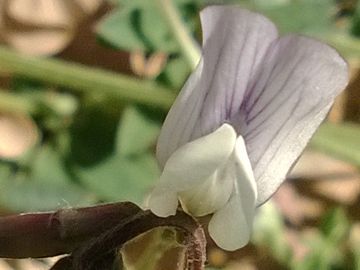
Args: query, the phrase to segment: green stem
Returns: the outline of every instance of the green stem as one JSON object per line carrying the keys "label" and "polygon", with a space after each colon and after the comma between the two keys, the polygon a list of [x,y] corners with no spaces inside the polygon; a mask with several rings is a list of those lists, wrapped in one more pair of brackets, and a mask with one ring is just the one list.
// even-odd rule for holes
{"label": "green stem", "polygon": [[187,29],[181,19],[181,17],[177,9],[174,5],[173,0],[157,0],[158,6],[168,24],[171,29],[173,34],[181,49],[183,54],[186,58],[191,68],[194,69],[198,63],[201,53],[200,48]]}
{"label": "green stem", "polygon": [[23,113],[34,113],[36,110],[36,105],[33,101],[21,96],[15,95],[10,93],[6,90],[0,90],[0,109],[1,111],[5,111]]}
{"label": "green stem", "polygon": [[77,105],[76,99],[68,94],[52,92],[53,93],[45,92],[33,93],[29,94],[25,93],[13,93],[6,90],[0,89],[0,112],[11,112],[16,113],[35,114],[41,111],[41,108],[45,108],[49,110],[58,115],[65,116],[70,115],[76,111]]}
{"label": "green stem", "polygon": [[0,46],[0,68],[2,72],[9,72],[24,77],[34,79],[75,90],[79,90],[85,92],[101,92],[119,97],[124,101],[151,105],[167,109],[170,107],[175,97],[172,91],[161,86],[151,81],[141,80],[133,77],[96,68],[91,68],[78,64],[56,59],[48,59],[25,56],[14,52],[4,47]]}

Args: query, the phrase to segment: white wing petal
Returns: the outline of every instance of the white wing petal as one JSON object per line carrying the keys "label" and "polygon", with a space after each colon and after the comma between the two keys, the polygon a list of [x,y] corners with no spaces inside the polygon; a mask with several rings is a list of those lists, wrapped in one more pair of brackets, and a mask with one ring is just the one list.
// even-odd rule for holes
{"label": "white wing petal", "polygon": [[240,198],[237,194],[233,194],[227,204],[223,208],[218,211],[214,213],[209,223],[208,229],[211,237],[219,247],[225,250],[232,251],[240,248],[246,245],[249,241],[251,233],[252,224],[248,224],[244,211],[242,211],[243,208],[242,203]]}
{"label": "white wing petal", "polygon": [[223,207],[229,199],[232,193],[233,189],[233,184],[235,177],[233,168],[230,168],[224,164],[225,168],[217,170],[212,176],[203,183],[196,187],[186,191],[180,193],[179,199],[184,210],[194,216],[198,217],[207,215],[213,213]]}
{"label": "white wing petal", "polygon": [[236,134],[231,125],[224,124],[214,132],[184,145],[175,151],[170,157],[166,163],[162,174],[158,183],[150,197],[148,204],[150,209],[156,214],[160,216],[167,216],[175,213],[177,205],[177,194],[182,191],[188,190],[200,185],[205,181],[219,168],[225,164],[234,150],[236,139]]}
{"label": "white wing petal", "polygon": [[209,233],[218,246],[226,250],[235,250],[240,248],[247,244],[250,238],[255,211],[257,196],[256,184],[251,166],[242,137],[239,137],[237,140],[233,158],[235,175],[234,184],[234,190],[228,203],[221,209],[215,212],[209,223]]}

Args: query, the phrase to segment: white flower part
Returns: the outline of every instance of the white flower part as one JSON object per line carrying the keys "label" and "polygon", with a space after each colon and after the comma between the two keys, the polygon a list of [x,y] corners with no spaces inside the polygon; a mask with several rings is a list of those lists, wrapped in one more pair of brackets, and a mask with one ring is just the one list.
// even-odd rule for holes
{"label": "white flower part", "polygon": [[231,125],[224,124],[219,128],[208,135],[186,144],[173,153],[165,165],[163,173],[158,184],[152,193],[148,202],[149,209],[159,216],[167,216],[175,214],[179,199],[185,211],[194,216],[202,216],[213,213],[209,226],[209,234],[221,248],[228,250],[235,250],[245,245],[249,240],[256,206],[257,194],[256,184],[244,141],[240,135],[237,139],[235,131]]}
{"label": "white flower part", "polygon": [[224,205],[229,199],[233,189],[233,182],[235,175],[233,174],[233,170],[230,169],[227,162],[218,167],[215,171],[209,178],[205,179],[203,183],[193,188],[179,193],[179,198],[184,210],[189,213],[195,216],[204,216],[210,214],[214,212]]}
{"label": "white flower part", "polygon": [[[208,214],[222,207],[230,197],[232,188],[232,184],[217,171],[223,169],[233,152],[236,144],[236,134],[234,129],[229,124],[224,124],[212,133],[184,145],[177,149],[170,157],[166,163],[163,172],[157,185],[150,196],[148,202],[148,206],[152,212],[159,216],[164,217],[175,214],[178,203],[178,196],[182,194],[182,202],[189,211],[195,209],[196,214]],[[189,194],[194,194],[194,189],[203,195],[192,202],[191,195],[186,195],[185,191],[189,191]],[[185,200],[188,196],[189,203]],[[207,195],[210,199],[205,199]]]}
{"label": "white flower part", "polygon": [[248,156],[243,138],[239,136],[236,142],[236,145],[229,164],[236,178],[234,179],[233,186],[233,190],[229,201],[219,210],[215,212],[209,223],[209,233],[210,235],[217,245],[223,249],[231,251],[238,249],[246,245],[249,241],[252,229],[253,221],[255,213],[257,197],[257,188],[251,164]]}

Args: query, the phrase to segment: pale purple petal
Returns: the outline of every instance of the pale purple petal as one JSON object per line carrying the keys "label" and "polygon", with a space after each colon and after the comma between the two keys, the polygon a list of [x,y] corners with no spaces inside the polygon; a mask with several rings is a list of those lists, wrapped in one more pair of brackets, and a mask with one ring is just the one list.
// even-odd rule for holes
{"label": "pale purple petal", "polygon": [[325,117],[336,95],[345,88],[348,78],[346,64],[334,49],[317,41],[303,37],[295,36],[277,37],[277,31],[273,24],[261,15],[232,6],[214,6],[204,9],[201,15],[204,35],[203,48],[203,59],[182,90],[169,113],[159,138],[157,152],[159,162],[163,166],[173,152],[179,147],[190,141],[210,133],[226,122],[234,126],[238,134],[244,137],[251,164],[253,168],[258,190],[258,204],[263,203],[278,187],[284,179],[289,169],[300,154],[316,129]]}
{"label": "pale purple petal", "polygon": [[247,90],[245,99],[237,116],[233,116],[232,123],[240,134],[244,136],[249,156],[253,169],[258,188],[258,204],[262,203],[274,193],[286,176],[289,169],[301,153],[311,137],[328,112],[335,98],[346,86],[348,79],[347,66],[345,62],[334,49],[320,42],[308,38],[292,35],[281,38],[275,43],[262,64],[262,70],[256,80],[256,84]]}
{"label": "pale purple petal", "polygon": [[238,8],[234,6],[212,6],[204,9],[201,13],[201,18],[203,33],[203,57],[195,72],[191,75],[172,107],[163,126],[158,142],[157,155],[159,163],[163,166],[171,154],[180,146],[192,140],[216,130],[222,123],[227,122],[238,112],[245,92],[254,82],[255,75],[259,72],[264,57],[270,45],[277,37],[276,26],[262,15]]}

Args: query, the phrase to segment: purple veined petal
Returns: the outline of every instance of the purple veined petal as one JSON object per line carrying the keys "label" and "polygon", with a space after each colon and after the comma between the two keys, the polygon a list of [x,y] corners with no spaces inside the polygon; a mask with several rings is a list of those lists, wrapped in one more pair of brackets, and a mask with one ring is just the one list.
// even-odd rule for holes
{"label": "purple veined petal", "polygon": [[273,194],[285,178],[288,171],[301,153],[316,129],[325,118],[336,96],[345,88],[348,81],[348,72],[346,63],[333,48],[312,39],[294,35],[290,35],[281,38],[273,44],[264,61],[262,71],[258,74],[256,82],[253,87],[248,89],[246,96],[238,115],[233,117],[231,122],[244,137],[257,184],[258,190],[258,204],[263,203]]}
{"label": "purple veined petal", "polygon": [[204,92],[195,91],[199,86],[203,68],[203,60],[201,59],[195,71],[190,76],[176,99],[169,112],[162,127],[157,144],[156,155],[159,163],[162,168],[164,167],[166,162],[172,153],[178,148],[188,142],[192,135],[193,129],[197,120],[196,116],[200,113],[202,105]]}
{"label": "purple veined petal", "polygon": [[158,141],[157,154],[159,162],[162,167],[171,154],[180,146],[189,141],[210,133],[216,129],[238,112],[247,88],[254,83],[254,75],[258,73],[265,55],[270,45],[278,36],[276,28],[273,23],[263,16],[234,6],[211,6],[204,9],[201,13],[201,18],[203,33],[203,56],[197,69],[189,78],[172,107],[165,121]]}

